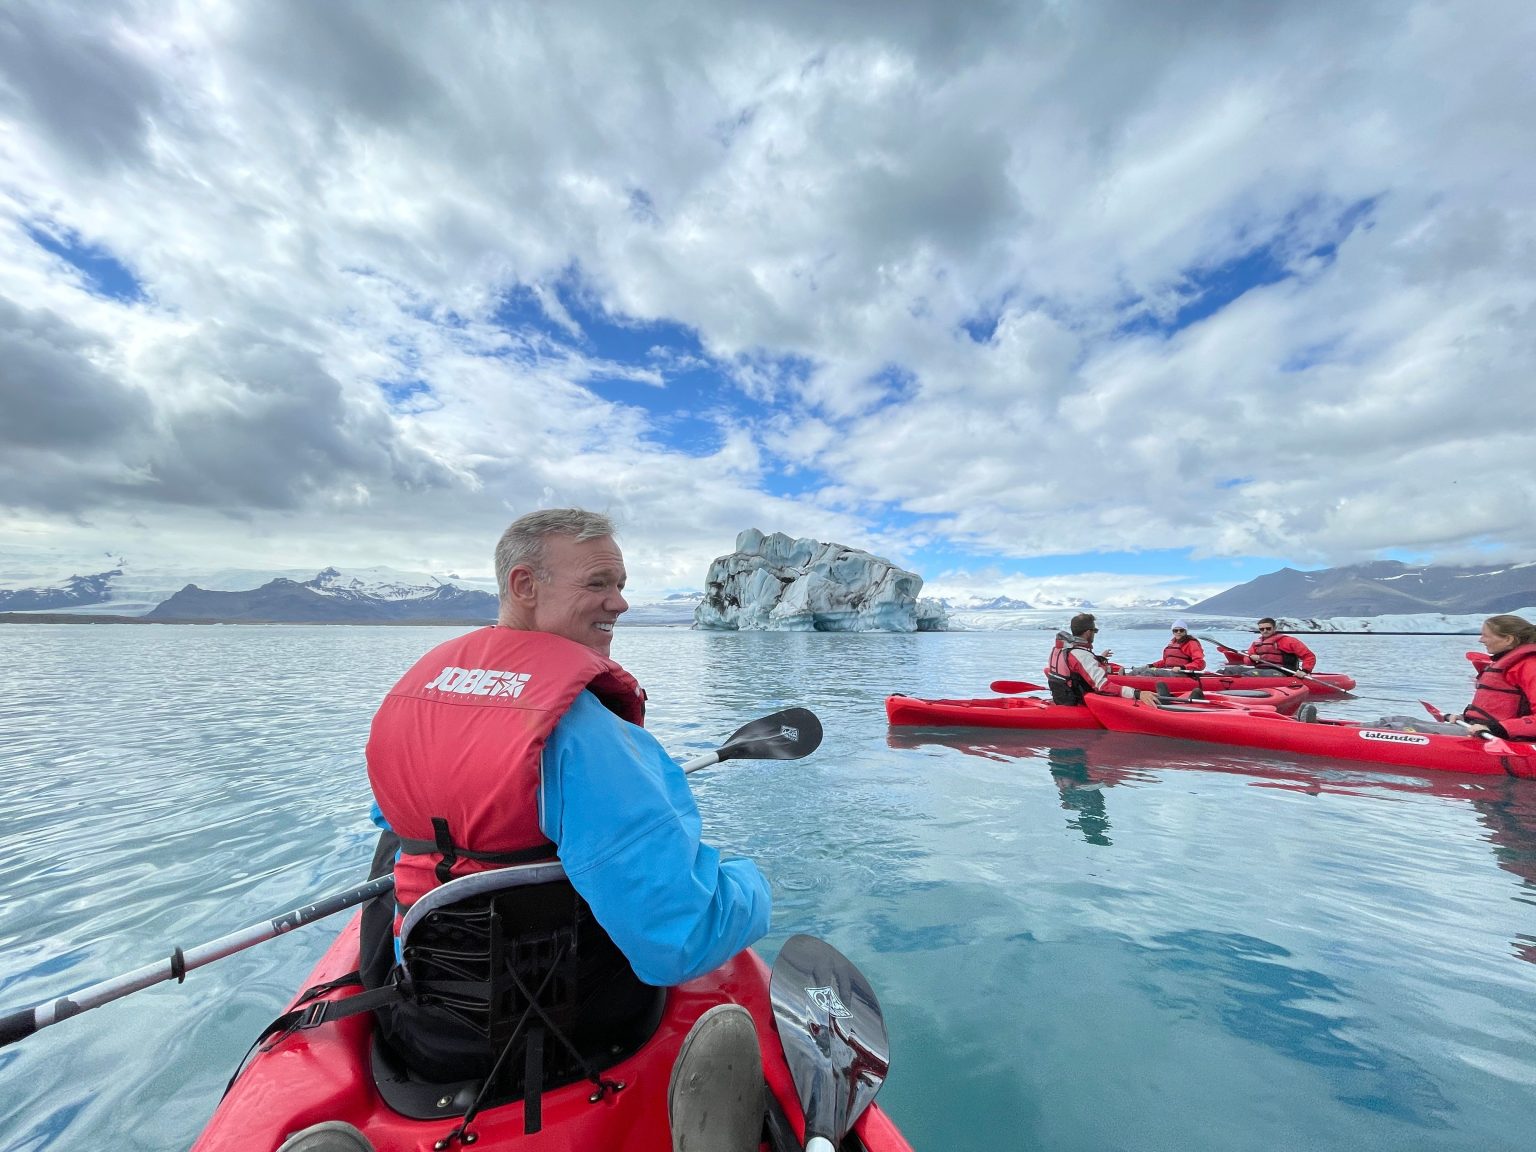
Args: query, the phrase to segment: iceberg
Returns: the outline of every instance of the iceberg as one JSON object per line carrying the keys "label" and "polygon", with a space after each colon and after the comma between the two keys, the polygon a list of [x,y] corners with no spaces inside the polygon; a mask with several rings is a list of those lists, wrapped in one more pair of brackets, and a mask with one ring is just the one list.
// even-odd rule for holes
{"label": "iceberg", "polygon": [[735,551],[715,559],[708,570],[703,600],[694,611],[694,624],[700,629],[845,632],[864,631],[942,631],[948,628],[946,608],[936,600],[918,600],[924,579],[864,550],[778,533],[767,535],[753,527],[738,534]]}

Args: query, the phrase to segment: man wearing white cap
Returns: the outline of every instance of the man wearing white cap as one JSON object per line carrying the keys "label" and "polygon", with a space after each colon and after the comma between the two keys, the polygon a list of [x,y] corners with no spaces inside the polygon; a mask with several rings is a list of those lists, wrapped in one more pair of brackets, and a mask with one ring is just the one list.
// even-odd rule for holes
{"label": "man wearing white cap", "polygon": [[1186,622],[1177,619],[1172,626],[1172,635],[1160,658],[1152,667],[1166,668],[1189,672],[1205,670],[1206,664],[1203,648],[1199,641],[1189,634]]}

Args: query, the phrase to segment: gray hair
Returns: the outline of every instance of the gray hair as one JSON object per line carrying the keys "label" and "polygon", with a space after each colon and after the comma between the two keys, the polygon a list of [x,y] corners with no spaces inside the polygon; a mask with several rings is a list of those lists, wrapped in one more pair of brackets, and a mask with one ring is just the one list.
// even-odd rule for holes
{"label": "gray hair", "polygon": [[609,517],[577,508],[557,508],[537,511],[518,518],[504,531],[495,548],[494,559],[499,601],[505,601],[510,572],[519,565],[529,565],[540,579],[546,578],[545,553],[545,539],[552,534],[568,535],[578,542],[615,534],[615,526]]}

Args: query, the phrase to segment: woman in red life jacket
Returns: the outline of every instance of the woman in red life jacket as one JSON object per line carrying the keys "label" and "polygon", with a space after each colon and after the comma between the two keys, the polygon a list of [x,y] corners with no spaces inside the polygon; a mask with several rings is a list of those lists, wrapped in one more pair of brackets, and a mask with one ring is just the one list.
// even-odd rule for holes
{"label": "woman in red life jacket", "polygon": [[1487,731],[1498,737],[1536,742],[1536,626],[1519,616],[1502,614],[1489,617],[1481,627],[1480,642],[1493,659],[1478,673],[1473,700],[1459,718],[1472,732]]}
{"label": "woman in red life jacket", "polygon": [[1193,672],[1205,669],[1206,665],[1203,648],[1199,641],[1189,634],[1186,623],[1180,619],[1172,624],[1171,638],[1158,661],[1152,666]]}

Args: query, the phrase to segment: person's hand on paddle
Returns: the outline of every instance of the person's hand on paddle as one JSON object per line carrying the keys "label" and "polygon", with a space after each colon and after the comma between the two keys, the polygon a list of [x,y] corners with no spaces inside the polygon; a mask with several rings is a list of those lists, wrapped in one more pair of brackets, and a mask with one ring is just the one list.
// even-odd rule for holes
{"label": "person's hand on paddle", "polygon": [[1139,703],[1154,706],[1158,705],[1158,697],[1153,691],[1147,690],[1142,690],[1137,693],[1137,699]]}

